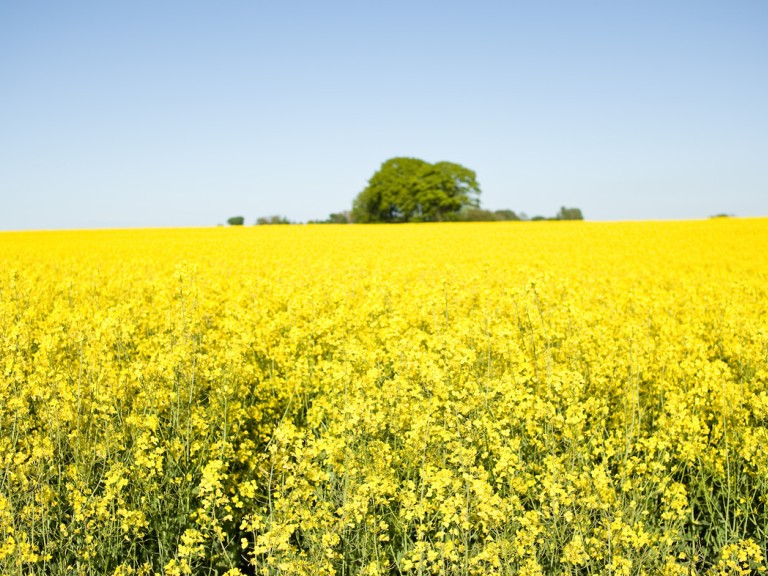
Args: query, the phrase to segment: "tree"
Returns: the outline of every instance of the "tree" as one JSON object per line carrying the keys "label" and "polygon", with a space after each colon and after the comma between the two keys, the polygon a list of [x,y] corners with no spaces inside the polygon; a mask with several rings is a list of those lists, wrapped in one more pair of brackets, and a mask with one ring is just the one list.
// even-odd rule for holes
{"label": "tree", "polygon": [[341,211],[343,212],[331,213],[327,219],[321,220],[310,220],[306,223],[311,224],[347,224],[351,223],[351,215],[350,211]]}
{"label": "tree", "polygon": [[352,221],[362,223],[385,222],[414,222],[443,221],[458,213],[464,207],[478,207],[480,190],[475,172],[455,163],[443,162],[432,164],[416,158],[397,157],[387,160],[368,182],[368,186],[355,198],[352,211]]}
{"label": "tree", "polygon": [[521,220],[514,211],[507,209],[493,211],[472,207],[465,207],[460,211],[455,219],[459,221],[469,222],[490,221],[516,221]]}
{"label": "tree", "polygon": [[503,209],[497,210],[494,213],[497,217],[498,220],[507,221],[520,221],[522,218],[512,210],[508,209]]}
{"label": "tree", "polygon": [[342,211],[344,212],[331,213],[326,221],[327,223],[338,224],[346,224],[350,223],[350,213],[347,211]]}
{"label": "tree", "polygon": [[234,226],[242,226],[244,223],[244,217],[242,216],[233,216],[235,217],[230,217],[227,221],[228,224]]}
{"label": "tree", "polygon": [[456,220],[467,222],[474,222],[497,221],[498,219],[494,212],[473,207],[461,209]]}
{"label": "tree", "polygon": [[266,217],[261,217],[257,218],[256,225],[286,225],[291,223],[286,217],[278,215],[273,215]]}
{"label": "tree", "polygon": [[554,219],[561,220],[583,220],[583,214],[579,208],[567,208],[563,206],[558,213]]}

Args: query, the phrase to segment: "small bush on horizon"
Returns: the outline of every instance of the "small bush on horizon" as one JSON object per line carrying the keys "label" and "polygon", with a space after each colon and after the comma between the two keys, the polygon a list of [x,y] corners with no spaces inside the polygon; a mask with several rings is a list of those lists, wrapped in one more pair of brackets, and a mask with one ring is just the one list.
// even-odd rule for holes
{"label": "small bush on horizon", "polygon": [[350,211],[344,211],[340,212],[334,213],[329,214],[328,218],[324,220],[311,220],[306,223],[311,224],[347,224],[351,223],[351,215]]}
{"label": "small bush on horizon", "polygon": [[292,223],[285,216],[275,215],[270,216],[257,218],[256,225],[286,225]]}
{"label": "small bush on horizon", "polygon": [[499,221],[520,221],[521,217],[516,214],[513,210],[505,209],[493,211],[474,207],[466,207],[457,213],[453,221],[466,222]]}
{"label": "small bush on horizon", "polygon": [[582,213],[579,208],[567,208],[563,206],[558,213],[554,219],[557,220],[583,220],[584,218]]}

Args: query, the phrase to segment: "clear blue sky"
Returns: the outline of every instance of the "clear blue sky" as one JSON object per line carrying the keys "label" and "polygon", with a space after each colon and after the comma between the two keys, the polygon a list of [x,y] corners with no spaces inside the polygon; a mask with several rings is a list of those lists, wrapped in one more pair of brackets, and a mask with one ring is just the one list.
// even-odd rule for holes
{"label": "clear blue sky", "polygon": [[699,218],[722,212],[746,216],[768,215],[768,1],[613,1],[303,1],[0,1],[0,229],[214,225],[239,214],[250,224],[259,216],[281,214],[301,222],[346,209],[385,159],[399,155],[456,162],[477,171],[484,206],[552,216],[561,205],[581,207],[588,220]]}

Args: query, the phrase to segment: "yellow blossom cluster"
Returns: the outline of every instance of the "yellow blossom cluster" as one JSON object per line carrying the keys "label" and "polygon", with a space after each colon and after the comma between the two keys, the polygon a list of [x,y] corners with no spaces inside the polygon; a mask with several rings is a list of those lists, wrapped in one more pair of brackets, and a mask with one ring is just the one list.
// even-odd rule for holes
{"label": "yellow blossom cluster", "polygon": [[317,575],[470,574],[716,575],[765,573],[768,542],[768,219],[719,219],[711,221],[610,223],[556,222],[25,232],[0,234],[0,573],[135,576],[287,574]]}

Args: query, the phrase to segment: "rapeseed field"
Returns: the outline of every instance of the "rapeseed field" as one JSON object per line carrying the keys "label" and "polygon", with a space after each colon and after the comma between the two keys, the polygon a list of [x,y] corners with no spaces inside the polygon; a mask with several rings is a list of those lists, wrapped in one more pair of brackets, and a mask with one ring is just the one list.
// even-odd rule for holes
{"label": "rapeseed field", "polygon": [[768,528],[768,219],[721,219],[685,222],[592,223],[578,222],[317,226],[0,233],[0,574],[98,575],[399,574],[727,575],[765,573]]}

